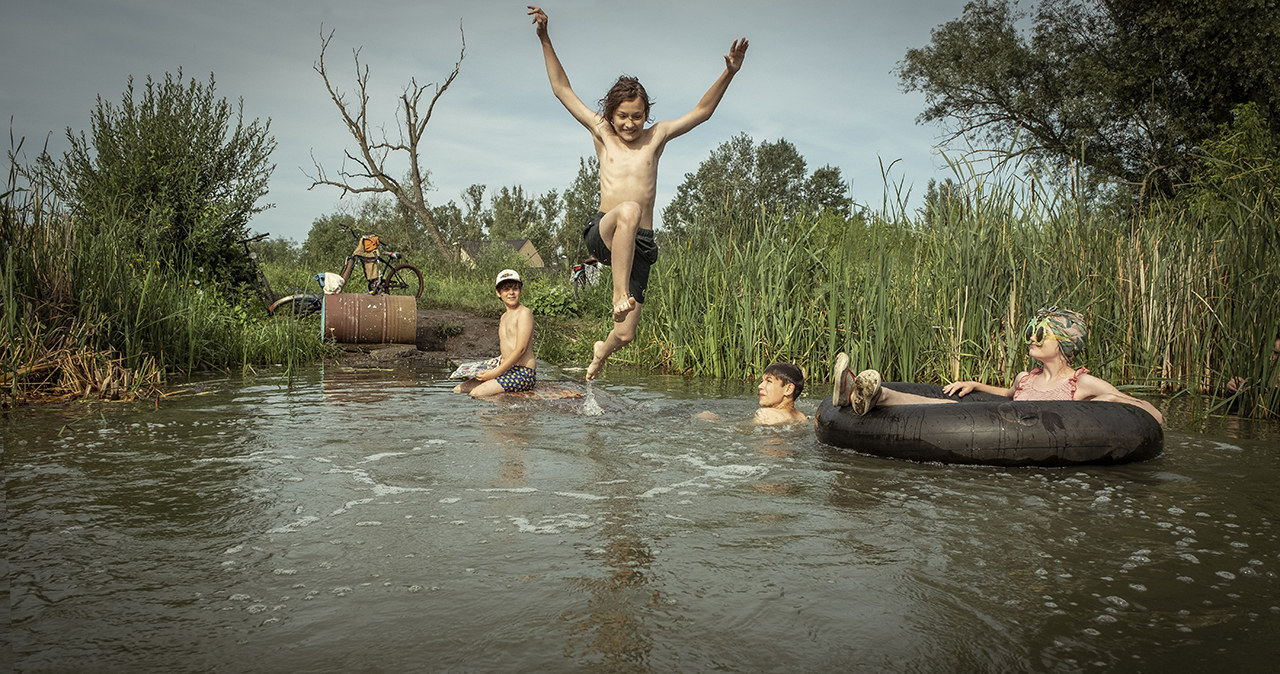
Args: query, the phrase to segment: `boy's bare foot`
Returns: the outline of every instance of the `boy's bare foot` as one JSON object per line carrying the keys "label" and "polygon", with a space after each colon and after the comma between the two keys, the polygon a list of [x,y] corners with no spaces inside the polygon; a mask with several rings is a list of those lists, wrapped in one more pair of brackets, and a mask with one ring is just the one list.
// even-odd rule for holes
{"label": "boy's bare foot", "polygon": [[607,356],[603,351],[605,344],[603,341],[595,341],[593,348],[593,353],[594,357],[587,369],[585,380],[589,382],[595,379],[599,374],[602,369]]}
{"label": "boy's bare foot", "polygon": [[613,320],[616,322],[621,322],[625,320],[627,314],[635,308],[636,302],[634,298],[629,296],[616,302],[613,306]]}
{"label": "boy's bare foot", "polygon": [[850,404],[850,396],[852,389],[849,385],[849,359],[846,353],[840,352],[836,357],[833,366],[832,387],[832,406],[837,407],[845,406]]}
{"label": "boy's bare foot", "polygon": [[870,369],[860,372],[854,380],[854,388],[852,398],[852,404],[857,415],[866,415],[877,403],[881,393],[881,377],[877,370]]}

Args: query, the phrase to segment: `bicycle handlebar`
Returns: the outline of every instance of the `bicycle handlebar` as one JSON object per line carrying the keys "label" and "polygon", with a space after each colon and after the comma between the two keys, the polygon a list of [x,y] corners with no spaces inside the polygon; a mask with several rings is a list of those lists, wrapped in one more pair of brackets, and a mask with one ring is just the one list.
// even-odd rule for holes
{"label": "bicycle handlebar", "polygon": [[258,242],[268,237],[269,237],[269,233],[263,233],[249,238],[243,239],[238,242],[240,244],[246,244],[250,242]]}

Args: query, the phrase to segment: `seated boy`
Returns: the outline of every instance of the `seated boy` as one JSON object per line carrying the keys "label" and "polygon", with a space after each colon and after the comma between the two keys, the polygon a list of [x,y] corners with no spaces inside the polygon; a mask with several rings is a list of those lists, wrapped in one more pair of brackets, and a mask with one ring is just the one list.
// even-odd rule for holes
{"label": "seated boy", "polygon": [[536,361],[532,348],[533,318],[531,310],[521,304],[522,282],[518,273],[510,268],[499,273],[495,282],[496,293],[507,309],[500,320],[498,329],[501,355],[498,365],[463,382],[452,390],[456,393],[468,393],[473,397],[485,397],[507,392],[527,391],[534,388]]}
{"label": "seated boy", "polygon": [[[757,425],[775,425],[807,421],[807,417],[794,407],[794,403],[803,391],[804,383],[804,374],[798,366],[790,363],[774,363],[765,369],[760,383],[757,388],[759,404],[753,418],[753,423]],[[694,415],[698,418],[717,422],[720,417],[709,410]]]}

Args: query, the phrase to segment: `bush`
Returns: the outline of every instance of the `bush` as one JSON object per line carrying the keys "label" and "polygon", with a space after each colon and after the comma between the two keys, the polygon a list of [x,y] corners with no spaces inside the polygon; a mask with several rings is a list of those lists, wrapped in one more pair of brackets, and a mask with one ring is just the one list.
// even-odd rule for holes
{"label": "bush", "polygon": [[149,79],[136,102],[132,77],[118,107],[99,99],[92,116],[91,136],[66,130],[71,147],[59,165],[46,154],[40,158],[41,168],[76,216],[82,234],[94,235],[108,217],[110,226],[126,238],[121,243],[129,249],[153,251],[183,267],[205,267],[221,280],[246,282],[253,277],[236,242],[247,235],[249,218],[268,207],[256,205],[267,192],[267,181],[275,166],[268,162],[276,141],[268,135],[269,121],[244,123],[242,107],[234,113],[226,100],[215,97],[212,73],[206,85],[192,80],[184,86],[180,69],[176,76],[166,74],[162,82]]}

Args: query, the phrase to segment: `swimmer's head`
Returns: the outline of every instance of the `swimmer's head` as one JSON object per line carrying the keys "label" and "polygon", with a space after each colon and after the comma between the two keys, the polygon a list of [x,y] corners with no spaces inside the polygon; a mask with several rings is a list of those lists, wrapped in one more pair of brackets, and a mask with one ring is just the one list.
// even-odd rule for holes
{"label": "swimmer's head", "polygon": [[779,362],[770,365],[764,370],[763,375],[773,376],[782,382],[783,386],[790,384],[793,388],[789,396],[793,401],[799,398],[803,390],[805,377],[802,370],[796,364]]}

